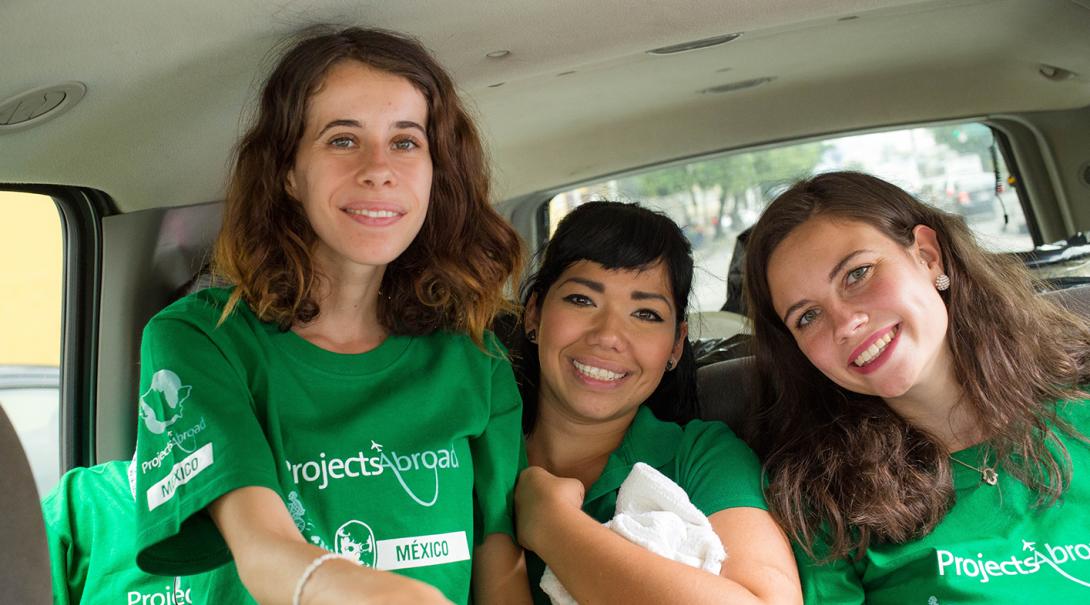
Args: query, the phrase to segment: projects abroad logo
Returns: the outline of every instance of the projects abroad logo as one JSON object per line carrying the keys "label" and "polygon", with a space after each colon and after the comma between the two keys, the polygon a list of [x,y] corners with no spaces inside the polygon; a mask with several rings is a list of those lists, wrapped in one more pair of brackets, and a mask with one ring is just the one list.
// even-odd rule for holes
{"label": "projects abroad logo", "polygon": [[[182,384],[177,374],[167,369],[162,369],[153,374],[149,389],[140,396],[139,414],[148,430],[154,434],[162,434],[183,416],[183,403],[189,396],[192,386]],[[171,417],[162,419],[157,416],[155,409],[161,409]]]}
{"label": "projects abroad logo", "polygon": [[[1078,577],[1062,567],[1066,564],[1081,561],[1090,561],[1090,543],[1079,543],[1053,546],[1047,542],[1039,549],[1036,542],[1023,539],[1021,552],[1001,560],[985,559],[982,553],[977,553],[975,557],[962,557],[946,550],[936,550],[939,575],[944,576],[948,575],[971,578],[983,584],[1009,576],[1031,575],[1041,572],[1057,574],[1066,580],[1090,589],[1090,577],[1084,578]],[[1090,566],[1080,566],[1080,568],[1090,571]],[[1084,572],[1079,575],[1089,575]]]}
{"label": "projects abroad logo", "polygon": [[[206,421],[203,416],[194,424],[182,430],[174,430],[170,428],[183,419],[183,402],[188,399],[192,389],[190,385],[183,385],[178,375],[170,370],[164,369],[155,373],[148,391],[141,395],[139,413],[141,419],[150,432],[157,435],[166,433],[169,443],[150,459],[140,462],[141,474],[160,468],[164,459],[177,447],[187,454],[192,454],[196,447],[196,437],[207,428]],[[159,418],[155,409],[170,411],[170,417],[166,419]]]}
{"label": "projects abroad logo", "polygon": [[[327,456],[326,452],[321,452],[318,459],[296,463],[284,460],[288,472],[297,485],[304,483],[317,483],[318,490],[325,490],[331,482],[347,478],[373,477],[391,472],[407,495],[418,504],[425,507],[432,507],[438,500],[440,491],[439,478],[440,470],[458,469],[460,465],[453,443],[449,448],[403,453],[392,450],[387,453],[382,445],[372,440],[369,450],[359,449],[356,454],[341,458]],[[424,482],[433,486],[422,486],[418,480],[413,482],[421,492],[412,488],[405,477],[429,477],[433,480]]]}

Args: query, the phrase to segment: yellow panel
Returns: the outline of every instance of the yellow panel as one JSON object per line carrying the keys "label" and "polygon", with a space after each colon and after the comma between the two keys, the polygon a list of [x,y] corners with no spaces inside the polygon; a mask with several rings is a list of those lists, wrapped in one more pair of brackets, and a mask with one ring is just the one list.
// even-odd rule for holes
{"label": "yellow panel", "polygon": [[0,310],[0,364],[25,364],[59,366],[63,261],[63,248],[60,218],[55,203],[50,197],[34,194],[0,191]]}

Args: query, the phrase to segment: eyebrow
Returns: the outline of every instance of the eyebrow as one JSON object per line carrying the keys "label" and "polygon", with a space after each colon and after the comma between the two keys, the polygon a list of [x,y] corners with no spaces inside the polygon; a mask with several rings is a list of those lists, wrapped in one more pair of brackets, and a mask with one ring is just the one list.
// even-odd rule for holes
{"label": "eyebrow", "polygon": [[[855,257],[870,250],[864,249],[860,249],[850,253],[841,259],[830,271],[828,275],[828,281],[832,282],[848,263]],[[790,317],[795,311],[811,302],[809,299],[803,299],[790,306],[784,313],[782,317],[783,322],[787,324]]]}
{"label": "eyebrow", "polygon": [[828,274],[828,278],[830,282],[834,280],[836,276],[844,267],[847,264],[856,256],[865,252],[869,252],[869,250],[860,249],[846,255],[843,259],[834,266]]}
{"label": "eyebrow", "polygon": [[[663,295],[653,292],[642,291],[636,290],[631,293],[631,300],[659,300],[663,302],[668,306],[672,308],[670,301]],[[600,282],[578,277],[571,277],[564,281],[561,285],[570,282],[574,282],[582,285],[598,293],[603,293],[606,287]]]}
{"label": "eyebrow", "polygon": [[797,302],[787,309],[783,315],[782,320],[784,324],[788,324],[790,316],[798,309],[810,303],[812,301],[805,299]]}
{"label": "eyebrow", "polygon": [[[328,122],[319,132],[317,137],[321,137],[327,130],[337,127],[345,127],[362,128],[363,124],[357,120],[351,119],[338,119]],[[393,123],[397,129],[416,129],[426,136],[426,129],[416,122],[409,120],[403,120]]]}
{"label": "eyebrow", "polygon": [[631,295],[632,300],[660,300],[668,306],[670,306],[670,301],[664,296],[658,293],[641,291],[633,291]]}
{"label": "eyebrow", "polygon": [[565,280],[561,285],[563,285],[569,282],[574,282],[582,285],[598,293],[602,293],[606,290],[603,283],[579,277],[572,277]]}

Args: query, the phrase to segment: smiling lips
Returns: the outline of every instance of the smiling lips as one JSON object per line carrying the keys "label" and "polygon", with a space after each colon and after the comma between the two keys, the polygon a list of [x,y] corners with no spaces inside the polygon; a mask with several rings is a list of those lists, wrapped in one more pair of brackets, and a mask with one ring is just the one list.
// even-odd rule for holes
{"label": "smiling lips", "polygon": [[389,210],[368,210],[347,208],[343,211],[351,215],[377,219],[386,218],[392,218],[400,215],[399,213]]}
{"label": "smiling lips", "polygon": [[589,365],[573,360],[572,362],[577,371],[581,374],[593,380],[608,382],[615,382],[625,377],[628,374],[615,372],[605,369]]}
{"label": "smiling lips", "polygon": [[878,359],[887,348],[896,335],[896,325],[883,335],[875,339],[870,345],[861,352],[856,355],[852,362],[853,365],[859,368],[864,368]]}
{"label": "smiling lips", "polygon": [[397,222],[405,213],[397,209],[388,207],[370,208],[355,208],[347,207],[342,209],[349,217],[352,220],[365,226],[376,227],[383,227]]}

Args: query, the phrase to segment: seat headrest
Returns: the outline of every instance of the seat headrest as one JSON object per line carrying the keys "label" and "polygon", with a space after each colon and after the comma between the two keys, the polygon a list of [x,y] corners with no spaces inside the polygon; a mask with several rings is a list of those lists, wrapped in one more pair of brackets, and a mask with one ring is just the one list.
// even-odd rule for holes
{"label": "seat headrest", "polygon": [[0,407],[0,512],[0,535],[7,547],[0,549],[0,603],[47,604],[52,602],[52,595],[49,557],[40,502],[31,468],[18,436],[2,407]]}

